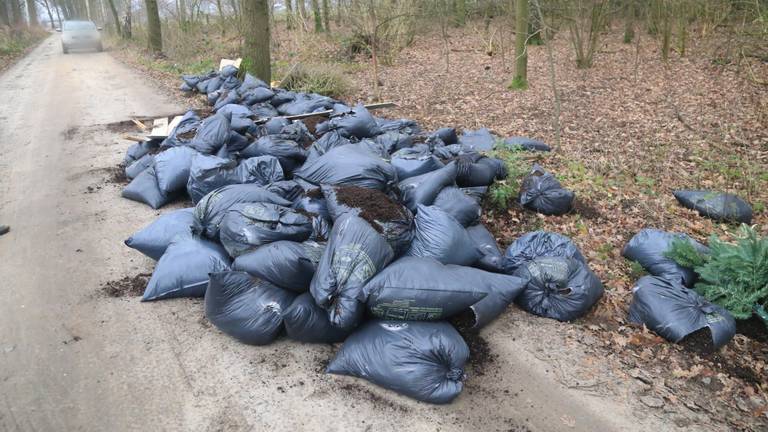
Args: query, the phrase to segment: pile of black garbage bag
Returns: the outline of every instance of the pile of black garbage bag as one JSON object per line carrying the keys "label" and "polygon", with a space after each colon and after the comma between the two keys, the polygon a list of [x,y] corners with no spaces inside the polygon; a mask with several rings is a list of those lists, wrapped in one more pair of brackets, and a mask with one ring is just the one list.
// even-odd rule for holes
{"label": "pile of black garbage bag", "polygon": [[[484,153],[500,143],[537,151],[550,150],[543,142],[517,137],[502,141],[484,129],[457,134],[451,127],[426,134],[414,121],[378,119],[362,106],[351,107],[327,97],[275,89],[249,75],[240,81],[233,66],[214,74],[184,77],[183,90],[206,94],[215,111],[205,119],[190,111],[166,139],[145,141],[128,149],[125,172],[132,179],[122,196],[158,208],[186,194],[195,206],[167,212],[124,243],[158,262],[142,298],[146,301],[182,297],[204,297],[205,315],[219,330],[247,344],[264,345],[282,336],[305,343],[343,343],[327,372],[359,377],[422,401],[447,404],[461,392],[470,350],[452,322],[461,316],[463,325],[480,330],[514,303],[530,313],[568,322],[586,314],[603,294],[603,287],[572,240],[558,234],[538,231],[517,239],[504,254],[480,219],[482,197],[493,182],[506,176],[505,163]],[[550,174],[535,166],[524,204],[548,214],[561,214],[573,198]],[[300,120],[290,121],[278,116],[332,110],[334,114],[311,131]]]}
{"label": "pile of black garbage bag", "polygon": [[675,241],[687,241],[702,254],[707,254],[710,249],[684,234],[668,232],[655,229],[642,229],[628,242],[623,251],[623,256],[641,265],[650,274],[639,279],[633,289],[633,299],[630,305],[629,316],[631,322],[642,324],[671,342],[676,343],[682,342],[696,333],[705,331],[711,343],[707,345],[710,351],[717,350],[729,342],[736,332],[736,321],[729,312],[720,306],[710,302],[692,289],[697,276],[693,269],[681,266],[671,258],[666,256]]}

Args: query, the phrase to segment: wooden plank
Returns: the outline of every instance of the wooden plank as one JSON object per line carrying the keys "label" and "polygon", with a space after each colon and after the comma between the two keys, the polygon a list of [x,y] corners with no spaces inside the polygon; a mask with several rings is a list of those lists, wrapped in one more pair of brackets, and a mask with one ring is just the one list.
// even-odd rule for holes
{"label": "wooden plank", "polygon": [[131,120],[137,127],[143,131],[145,131],[149,128],[145,125],[140,121],[136,119],[131,119]]}
{"label": "wooden plank", "polygon": [[[266,118],[261,118],[255,119],[255,123],[260,124],[266,123],[268,121],[273,118],[283,118],[289,120],[294,120],[318,116],[329,117],[333,112],[333,110],[327,110],[325,111],[307,113],[295,115],[274,117]],[[374,110],[384,108],[395,107],[399,106],[393,102],[383,102],[381,103],[377,103],[364,105],[365,108],[369,110]]]}
{"label": "wooden plank", "polygon": [[138,142],[142,142],[146,140],[146,138],[136,136],[128,135],[123,135],[122,138],[126,140]]}
{"label": "wooden plank", "polygon": [[219,71],[220,71],[225,67],[230,65],[234,66],[239,69],[243,58],[239,58],[234,60],[230,59],[222,59],[220,60]]}

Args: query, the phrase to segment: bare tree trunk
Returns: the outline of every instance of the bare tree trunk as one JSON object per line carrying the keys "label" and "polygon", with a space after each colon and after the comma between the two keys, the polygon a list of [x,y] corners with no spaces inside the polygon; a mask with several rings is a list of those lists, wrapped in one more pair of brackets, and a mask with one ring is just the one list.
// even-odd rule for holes
{"label": "bare tree trunk", "polygon": [[122,37],[126,39],[132,39],[132,12],[131,1],[129,0],[127,1],[126,10],[122,33]]}
{"label": "bare tree trunk", "polygon": [[307,15],[306,4],[306,0],[295,0],[298,5],[298,9],[300,16],[299,18],[302,23],[302,27],[304,26],[303,24],[306,19]]}
{"label": "bare tree trunk", "polygon": [[243,0],[242,5],[242,11],[244,22],[242,29],[244,38],[244,43],[242,56],[247,72],[268,83],[271,81],[270,31],[269,22],[269,5],[267,0]]}
{"label": "bare tree trunk", "polygon": [[330,33],[330,9],[329,0],[323,0],[322,2],[323,24],[324,22],[325,31]]}
{"label": "bare tree trunk", "polygon": [[[62,21],[61,12],[59,7],[56,3],[55,0],[51,0],[49,4],[53,6],[54,11],[56,12],[58,24],[60,29],[62,28]],[[49,0],[45,0],[48,1],[50,1]]]}
{"label": "bare tree trunk", "polygon": [[520,90],[527,89],[527,49],[528,19],[529,15],[528,0],[516,0],[516,41],[515,54],[516,58],[515,67],[515,75],[509,88]]}
{"label": "bare tree trunk", "polygon": [[292,0],[286,0],[286,26],[287,30],[292,30],[293,26],[293,11]]}
{"label": "bare tree trunk", "polygon": [[7,0],[0,0],[0,25],[3,25],[10,26],[11,22],[11,18],[10,18]]}
{"label": "bare tree trunk", "polygon": [[148,43],[150,51],[156,54],[162,52],[162,38],[161,25],[158,8],[157,0],[145,0],[148,26]]}
{"label": "bare tree trunk", "polygon": [[23,16],[19,2],[19,0],[9,0],[11,4],[11,10],[13,22],[13,25],[17,27],[21,27],[25,25],[24,17]]}
{"label": "bare tree trunk", "polygon": [[[555,130],[557,147],[560,147],[561,137],[560,119],[561,111],[561,103],[556,81],[556,75],[553,50],[551,39],[545,43],[547,49],[550,80],[550,84],[553,92],[554,100],[554,111],[552,123]],[[544,31],[544,34],[555,34],[546,27],[539,0],[532,0],[532,4],[534,5],[541,27]]]}
{"label": "bare tree trunk", "polygon": [[38,26],[39,22],[37,14],[37,10],[35,0],[26,0],[27,7],[28,17],[30,27],[31,26]]}
{"label": "bare tree trunk", "polygon": [[122,37],[122,32],[120,24],[120,22],[117,10],[114,3],[114,0],[107,0],[107,1],[115,23],[115,27],[117,35]]}
{"label": "bare tree trunk", "polygon": [[317,33],[323,32],[322,19],[319,3],[319,0],[311,0],[311,3],[314,20],[314,31]]}
{"label": "bare tree trunk", "polygon": [[[48,0],[42,0],[42,3],[45,8],[46,11],[49,19],[50,25],[53,30],[54,27],[54,18],[52,12],[48,3]],[[0,8],[4,7],[5,6],[0,3]]]}

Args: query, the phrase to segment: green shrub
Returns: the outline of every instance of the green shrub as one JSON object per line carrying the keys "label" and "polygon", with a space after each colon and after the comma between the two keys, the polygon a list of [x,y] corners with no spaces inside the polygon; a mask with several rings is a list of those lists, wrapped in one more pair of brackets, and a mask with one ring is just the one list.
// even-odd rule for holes
{"label": "green shrub", "polygon": [[350,90],[349,84],[346,78],[334,68],[329,65],[314,65],[310,66],[302,65],[296,65],[290,69],[281,82],[279,86],[288,90],[312,93],[316,93],[327,96],[336,97],[342,96]]}
{"label": "green shrub", "polygon": [[517,198],[520,188],[520,184],[522,180],[527,173],[529,168],[527,162],[522,158],[523,153],[522,148],[518,146],[503,146],[497,145],[494,150],[489,153],[490,156],[495,157],[504,161],[508,174],[507,178],[503,180],[497,181],[489,188],[488,197],[493,207],[500,210],[504,210],[508,209],[511,201]]}
{"label": "green shrub", "polygon": [[737,319],[750,319],[755,307],[768,304],[768,237],[760,237],[752,227],[742,224],[736,243],[722,242],[715,234],[709,239],[710,255],[699,255],[687,241],[674,241],[667,255],[681,265],[693,267],[699,277],[694,289],[709,300],[727,309]]}

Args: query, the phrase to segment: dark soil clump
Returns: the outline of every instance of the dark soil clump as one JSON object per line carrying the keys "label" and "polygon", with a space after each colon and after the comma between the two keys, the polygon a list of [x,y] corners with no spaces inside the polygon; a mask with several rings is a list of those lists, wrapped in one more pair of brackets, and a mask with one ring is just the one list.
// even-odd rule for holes
{"label": "dark soil clump", "polygon": [[406,406],[402,405],[379,396],[363,386],[355,383],[349,383],[341,386],[340,388],[344,391],[348,392],[353,395],[357,399],[363,399],[370,402],[377,407],[387,407],[393,410],[405,413],[409,412],[411,410]]}
{"label": "dark soil clump", "polygon": [[67,130],[62,133],[62,135],[65,141],[70,141],[74,139],[74,138],[77,134],[79,130],[79,128],[75,126],[68,128]]}
{"label": "dark soil clump", "polygon": [[107,176],[106,182],[109,183],[120,184],[124,185],[130,182],[125,173],[125,169],[123,165],[118,165],[118,166],[110,168],[105,169]]}
{"label": "dark soil clump", "polygon": [[741,334],[755,341],[763,343],[768,343],[768,327],[757,317],[753,315],[753,316],[746,320],[736,320],[737,333]]}
{"label": "dark soil clump", "polygon": [[316,129],[317,125],[323,122],[328,120],[328,118],[324,116],[312,116],[310,117],[304,118],[300,120],[306,126],[308,130],[312,135],[316,135]]}
{"label": "dark soil clump", "polygon": [[711,332],[707,326],[692,333],[680,342],[684,349],[697,353],[705,355],[714,353],[716,350],[712,338]]}
{"label": "dark soil clump", "polygon": [[323,199],[324,197],[320,188],[319,187],[312,189],[308,190],[305,194],[306,197],[313,199]]}
{"label": "dark soil clump", "polygon": [[360,216],[367,221],[376,229],[381,232],[380,224],[373,222],[387,222],[397,220],[403,220],[408,218],[407,209],[403,206],[394,201],[381,191],[353,186],[335,187],[336,197],[338,202],[352,208],[357,208],[361,210]]}
{"label": "dark soil clump", "polygon": [[101,290],[108,296],[113,297],[136,296],[141,296],[143,293],[151,276],[151,273],[142,273],[135,276],[126,276],[121,279],[107,282],[102,285]]}
{"label": "dark soil clump", "polygon": [[602,215],[590,202],[586,201],[576,198],[573,202],[573,211],[578,214],[582,216],[586,219],[598,219],[602,217]]}
{"label": "dark soil clump", "polygon": [[469,310],[451,319],[450,321],[464,339],[468,346],[470,353],[469,363],[472,368],[473,373],[479,376],[485,375],[485,371],[488,366],[496,361],[497,355],[492,352],[488,343],[479,333],[479,330],[471,328],[475,322],[474,314]]}
{"label": "dark soil clump", "polygon": [[179,139],[185,140],[189,140],[193,138],[197,134],[197,130],[196,128],[189,131],[177,134],[176,137]]}
{"label": "dark soil clump", "polygon": [[[110,123],[105,125],[107,130],[112,133],[120,133],[137,132],[141,132],[141,130],[133,121],[129,120],[122,121]],[[146,122],[146,119],[141,119],[138,121]]]}

